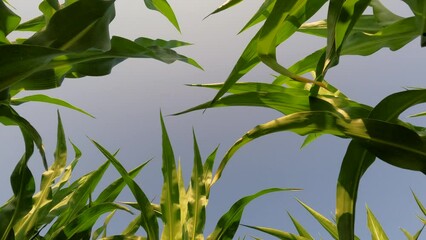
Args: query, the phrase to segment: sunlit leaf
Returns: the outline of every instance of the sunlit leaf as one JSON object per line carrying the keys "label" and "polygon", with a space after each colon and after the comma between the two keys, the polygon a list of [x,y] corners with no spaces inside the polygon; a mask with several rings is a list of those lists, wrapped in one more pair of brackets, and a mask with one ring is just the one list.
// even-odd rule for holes
{"label": "sunlit leaf", "polygon": [[146,7],[152,10],[158,11],[159,12],[165,16],[175,27],[179,32],[180,30],[180,28],[178,22],[174,13],[168,2],[165,0],[144,0]]}
{"label": "sunlit leaf", "polygon": [[162,190],[161,198],[160,202],[162,215],[162,219],[164,223],[164,227],[162,235],[162,239],[171,240],[176,239],[180,239],[182,235],[182,228],[180,202],[180,198],[177,173],[174,155],[172,148],[164,123],[162,116],[160,115],[162,131],[162,138],[163,160],[162,171],[164,180]]}
{"label": "sunlit leaf", "polygon": [[305,238],[313,240],[314,239],[306,229],[292,216],[289,214],[288,214],[291,219],[292,222],[298,232],[300,236],[305,237]]}
{"label": "sunlit leaf", "polygon": [[159,229],[158,225],[153,208],[146,195],[142,190],[136,183],[129,175],[125,169],[115,157],[103,147],[96,142],[92,140],[95,145],[114,166],[123,178],[129,188],[137,201],[138,204],[141,211],[141,224],[147,233],[149,238],[152,240],[156,240],[159,239]]}
{"label": "sunlit leaf", "polygon": [[371,232],[372,240],[388,240],[388,238],[382,227],[374,215],[368,207],[366,205],[367,213],[367,224],[370,231]]}
{"label": "sunlit leaf", "polygon": [[253,16],[246,24],[239,33],[241,33],[247,29],[261,22],[267,18],[272,10],[276,1],[277,0],[265,0],[264,2],[258,10]]}
{"label": "sunlit leaf", "polygon": [[287,232],[276,229],[265,227],[255,226],[251,226],[242,224],[243,226],[257,230],[265,233],[283,240],[307,240],[312,238],[308,238],[301,236],[296,235],[289,232]]}
{"label": "sunlit leaf", "polygon": [[65,226],[64,231],[65,236],[69,238],[73,237],[78,233],[91,229],[98,219],[102,214],[116,210],[122,210],[130,212],[128,209],[118,204],[112,203],[101,203],[90,207],[83,211],[75,218]]}

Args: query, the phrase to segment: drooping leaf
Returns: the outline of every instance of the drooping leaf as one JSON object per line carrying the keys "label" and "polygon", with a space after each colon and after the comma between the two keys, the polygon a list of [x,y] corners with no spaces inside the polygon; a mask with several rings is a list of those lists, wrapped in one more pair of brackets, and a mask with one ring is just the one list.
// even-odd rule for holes
{"label": "drooping leaf", "polygon": [[165,0],[144,0],[146,7],[152,10],[158,11],[159,12],[165,16],[169,21],[171,23],[172,23],[175,28],[180,32],[180,28],[178,22],[174,13],[168,2]]}
{"label": "drooping leaf", "polygon": [[30,102],[42,102],[46,103],[53,104],[71,109],[82,113],[93,118],[94,118],[94,116],[80,108],[77,107],[63,100],[56,98],[55,98],[40,94],[37,94],[33,95],[27,96],[20,98],[12,98],[11,100],[11,104],[14,105],[19,105],[23,103]]}
{"label": "drooping leaf", "polygon": [[362,176],[370,165],[372,164],[376,157],[357,142],[353,140],[350,143],[344,156],[339,174],[336,192],[336,215],[337,225],[339,232],[339,239],[353,239],[355,234],[355,212],[359,183]]}
{"label": "drooping leaf", "polygon": [[37,33],[24,42],[26,44],[37,45],[64,50],[80,52],[89,49],[96,49],[107,50],[111,47],[108,27],[115,15],[114,4],[114,0],[80,0],[54,13],[47,25],[45,29]]}
{"label": "drooping leaf", "polygon": [[[260,62],[260,58],[259,58],[257,53],[258,39],[260,35],[259,31],[252,39],[248,44],[244,51],[241,55],[227,79],[224,84],[224,85],[218,92],[212,101],[213,102],[217,101],[221,97],[228,91],[228,89]],[[277,38],[275,44],[277,46],[289,38],[292,34],[296,32],[300,25],[306,21],[316,13],[323,5],[327,1],[323,0],[318,0],[316,1],[307,1],[305,7],[296,9],[291,14],[293,21],[287,21],[282,25],[277,34]],[[268,18],[272,16],[270,14]],[[272,17],[275,17],[273,14]]]}
{"label": "drooping leaf", "polygon": [[64,54],[64,52],[54,49],[43,47],[38,46],[20,45],[0,45],[0,54],[2,57],[0,60],[0,92],[6,89],[36,72],[43,67],[55,57]]}
{"label": "drooping leaf", "polygon": [[47,171],[48,166],[44,149],[43,143],[40,135],[34,127],[25,119],[18,114],[13,108],[8,105],[0,104],[0,122],[6,125],[16,125],[20,127],[23,135],[27,135],[31,138],[33,142],[37,147],[42,158],[43,165]]}
{"label": "drooping leaf", "polygon": [[219,220],[216,226],[214,231],[208,236],[207,240],[229,240],[233,239],[234,235],[237,230],[245,207],[253,200],[259,197],[268,193],[282,191],[294,191],[299,189],[283,188],[268,188],[270,189],[265,189],[254,194],[242,198],[233,204],[229,211],[222,216]]}
{"label": "drooping leaf", "polygon": [[0,43],[9,43],[9,41],[6,37],[7,35],[17,28],[20,22],[21,18],[8,8],[4,2],[5,1],[1,1],[0,4]]}
{"label": "drooping leaf", "polygon": [[371,0],[330,0],[327,17],[327,28],[328,32],[327,39],[326,58],[324,67],[323,71],[323,75],[325,75],[326,71],[331,67],[337,64],[345,41],[347,37],[348,37],[357,21],[369,4]]}
{"label": "drooping leaf", "polygon": [[[375,159],[374,155],[358,143],[352,141],[349,146],[344,158],[339,175],[336,198],[336,216],[339,229],[339,237],[342,239],[352,239],[354,234],[355,214],[354,216],[355,210],[359,183],[362,176]],[[369,118],[377,119],[387,121],[394,123],[398,123],[398,116],[404,111],[412,106],[426,101],[425,90],[411,90],[392,94],[384,99],[373,109],[369,115]],[[400,158],[395,160],[403,164],[406,163],[404,158]]]}
{"label": "drooping leaf", "polygon": [[0,229],[0,240],[11,240],[15,239],[14,228],[13,230],[14,224],[24,216],[31,210],[31,205],[27,203],[32,201],[32,197],[35,191],[35,186],[34,179],[30,170],[27,165],[28,162],[34,150],[34,144],[32,139],[25,129],[21,128],[24,137],[25,147],[25,152],[13,171],[10,178],[13,193],[13,197],[0,208]]}

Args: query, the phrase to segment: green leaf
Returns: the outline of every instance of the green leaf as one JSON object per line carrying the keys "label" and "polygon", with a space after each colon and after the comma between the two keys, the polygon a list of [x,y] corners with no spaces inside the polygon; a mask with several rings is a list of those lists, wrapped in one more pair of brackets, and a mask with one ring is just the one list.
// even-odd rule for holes
{"label": "green leaf", "polygon": [[341,53],[343,55],[369,55],[374,53],[381,49],[386,47],[393,51],[395,51],[401,48],[419,36],[418,28],[415,23],[415,17],[405,18],[385,27],[379,31],[372,34],[367,32],[356,32],[348,36],[342,48]]}
{"label": "green leaf", "polygon": [[425,37],[426,29],[426,5],[424,1],[418,0],[402,0],[407,4],[408,4],[412,11],[416,17],[417,21],[417,24],[416,24],[418,28],[420,33],[419,34],[421,37],[421,45],[422,47],[426,46],[426,35]]}
{"label": "green leaf", "polygon": [[216,226],[214,231],[208,236],[207,240],[228,240],[233,239],[234,235],[237,230],[245,207],[253,200],[265,194],[273,192],[284,191],[295,191],[299,189],[283,188],[268,188],[270,189],[265,189],[254,194],[242,198],[233,204],[229,211],[222,216],[219,220]]}
{"label": "green leaf", "polygon": [[276,1],[277,0],[265,0],[264,2],[258,10],[253,16],[240,31],[239,34],[251,27],[261,22],[267,18],[272,10]]}
{"label": "green leaf", "polygon": [[77,107],[67,102],[57,98],[53,98],[45,95],[40,94],[36,94],[34,95],[27,96],[20,98],[15,98],[11,99],[11,104],[14,105],[19,105],[23,103],[30,102],[42,102],[46,103],[53,104],[71,109],[82,113],[90,117],[94,118],[94,116],[80,108]]}
{"label": "green leaf", "polygon": [[178,22],[174,13],[172,9],[166,0],[144,0],[145,4],[148,9],[154,10],[159,12],[166,17],[169,21],[169,22],[173,24],[176,29],[180,32],[180,28]]}
{"label": "green leaf", "polygon": [[25,44],[38,45],[59,49],[79,52],[89,49],[96,49],[107,50],[111,48],[108,27],[115,15],[114,4],[114,0],[80,0],[54,13],[47,25],[45,29],[39,32],[24,42]]}
{"label": "green leaf", "polygon": [[162,219],[164,223],[164,227],[162,235],[162,239],[169,240],[180,239],[182,235],[182,224],[181,220],[180,197],[178,184],[178,180],[175,162],[174,155],[170,141],[165,127],[164,122],[162,115],[160,115],[162,134],[163,161],[162,170],[164,180],[162,190],[161,198],[160,202],[162,215]]}
{"label": "green leaf", "polygon": [[71,222],[66,225],[64,229],[64,233],[69,239],[79,233],[91,229],[101,215],[105,213],[110,212],[117,210],[122,210],[126,211],[130,213],[128,209],[118,204],[114,203],[101,203],[90,207],[83,211],[75,218]]}
{"label": "green leaf", "polygon": [[113,235],[115,236],[106,237],[99,239],[102,240],[148,240],[149,238],[139,236],[135,236],[119,235]]}
{"label": "green leaf", "polygon": [[34,150],[34,145],[32,139],[25,129],[21,128],[24,137],[25,145],[25,152],[13,171],[10,178],[14,196],[4,205],[0,209],[0,230],[0,240],[15,240],[13,227],[15,223],[28,213],[31,209],[31,205],[32,197],[35,191],[35,186],[34,179],[30,170],[27,165],[28,162]]}
{"label": "green leaf", "polygon": [[426,209],[423,205],[419,198],[418,198],[414,192],[415,191],[411,191],[414,198],[418,206],[422,212],[424,216],[425,215],[426,217]]}
{"label": "green leaf", "polygon": [[206,189],[209,183],[205,182],[203,166],[199,149],[196,138],[195,134],[193,131],[194,151],[194,163],[192,172],[191,177],[190,185],[188,189],[187,197],[188,205],[188,216],[185,222],[186,222],[188,231],[189,239],[203,239],[203,232],[206,220],[206,207],[208,202],[207,189]]}
{"label": "green leaf", "polygon": [[[103,203],[112,202],[116,199],[126,185],[126,183],[123,177],[117,179],[106,187],[99,195],[93,203],[93,205],[95,205],[99,203]],[[129,172],[128,174],[131,179],[135,178],[139,173],[149,162],[149,161],[146,162],[138,166]]]}
{"label": "green leaf", "polygon": [[265,227],[255,226],[251,226],[242,224],[242,226],[243,226],[257,230],[265,233],[283,240],[306,240],[311,239],[313,238],[308,238],[301,236],[296,235],[289,232],[287,232],[276,229]]}
{"label": "green leaf", "polygon": [[24,137],[25,138],[26,136],[24,135],[26,135],[30,136],[32,140],[37,147],[42,158],[42,161],[44,166],[47,171],[48,167],[43,144],[41,137],[37,131],[27,120],[23,118],[12,108],[8,105],[0,104],[0,122],[4,123],[3,122],[2,120],[6,120],[7,125],[15,125],[19,126]]}
{"label": "green leaf", "polygon": [[[232,70],[226,81],[225,81],[224,85],[218,92],[212,101],[213,102],[217,101],[221,97],[228,91],[228,89],[260,62],[257,52],[258,43],[258,39],[260,35],[260,30],[252,39],[247,46]],[[287,39],[294,33],[295,33],[302,23],[306,21],[316,13],[322,6],[326,1],[324,0],[318,0],[316,1],[307,1],[305,8],[300,8],[296,9],[291,13],[292,21],[287,21],[282,24],[277,34],[277,38],[275,44],[276,47]],[[270,14],[268,18],[276,16]]]}
{"label": "green leaf", "polygon": [[103,147],[99,144],[93,140],[92,141],[95,145],[114,166],[123,178],[129,188],[137,201],[138,204],[141,211],[141,224],[147,233],[149,239],[154,240],[159,239],[159,232],[158,223],[155,216],[154,210],[146,195],[142,190],[136,183],[129,175],[125,169],[115,157]]}
{"label": "green leaf", "polygon": [[[64,227],[76,218],[88,207],[87,202],[89,201],[90,197],[110,164],[109,162],[106,162],[97,169],[79,178],[68,187],[56,192],[53,196],[52,205],[49,216],[45,221],[51,221],[54,217],[58,217],[55,222],[49,230],[46,236],[50,238],[56,237],[62,233]],[[74,206],[71,208],[67,207],[69,206]]]}
{"label": "green leaf", "polygon": [[315,218],[322,226],[331,236],[334,239],[339,239],[338,234],[337,228],[336,224],[335,224],[319,213],[317,212],[306,204],[301,201],[297,199],[298,202]]}
{"label": "green leaf", "polygon": [[351,32],[358,19],[364,11],[369,4],[371,0],[330,0],[327,19],[328,33],[327,40],[326,59],[323,74],[324,76],[328,68],[337,64],[339,60],[341,50],[346,39]]}
{"label": "green leaf", "polygon": [[[339,175],[336,198],[336,214],[339,230],[339,235],[340,239],[352,239],[354,234],[355,214],[354,216],[355,210],[359,183],[362,176],[368,168],[375,160],[375,156],[358,143],[352,141],[349,146],[344,158]],[[426,100],[425,90],[410,90],[393,94],[384,99],[373,109],[369,115],[369,118],[372,118],[387,121],[394,123],[398,123],[398,116],[404,111],[410,107],[423,102]],[[399,163],[404,163],[406,160],[402,158]]]}
{"label": "green leaf", "polygon": [[355,212],[359,183],[362,176],[370,165],[372,164],[376,157],[357,142],[353,140],[350,143],[344,156],[339,174],[336,192],[336,217],[339,234],[339,239],[353,239],[355,234]]}
{"label": "green leaf", "polygon": [[243,1],[244,0],[228,0],[224,3],[211,13],[204,18],[206,18],[210,16],[211,15],[218,13],[227,9]]}
{"label": "green leaf", "polygon": [[373,240],[388,240],[388,238],[386,234],[382,228],[380,224],[374,215],[368,207],[369,206],[366,206],[367,212],[367,219],[368,227],[371,233],[372,239]]}
{"label": "green leaf", "polygon": [[314,239],[309,233],[295,218],[289,214],[288,214],[291,219],[291,220],[293,223],[293,224],[298,232],[300,236],[305,237],[305,238],[313,240]]}
{"label": "green leaf", "polygon": [[0,45],[0,54],[2,57],[0,60],[0,92],[8,88],[14,84],[24,79],[37,72],[55,57],[64,54],[64,52],[57,50],[49,48],[37,46],[21,45]]}
{"label": "green leaf", "polygon": [[44,220],[51,208],[52,196],[52,186],[55,180],[62,174],[63,174],[67,158],[67,150],[64,130],[60,116],[58,111],[57,143],[56,149],[54,155],[54,161],[47,171],[43,172],[40,187],[40,191],[34,195],[32,202],[32,210],[23,218],[20,221],[15,228],[16,234],[15,234],[18,239],[22,239],[30,237],[34,232],[32,231],[39,229],[44,224]]}
{"label": "green leaf", "polygon": [[257,52],[262,62],[268,66],[275,71],[294,80],[306,83],[315,83],[311,80],[303,77],[293,73],[278,63],[276,57],[276,50],[278,34],[280,33],[280,29],[284,27],[286,22],[292,21],[291,16],[292,12],[296,12],[300,9],[304,9],[306,6],[306,1],[299,1],[294,0],[290,1],[278,1],[274,6],[271,13],[263,26],[260,30],[257,46]]}
{"label": "green leaf", "polygon": [[93,234],[92,239],[97,239],[102,233],[102,232],[104,233],[104,237],[106,237],[106,230],[109,223],[111,219],[114,215],[116,212],[116,210],[112,210],[110,214],[108,214],[104,221],[103,225],[94,231]]}
{"label": "green leaf", "polygon": [[18,27],[19,23],[21,20],[21,18],[9,9],[4,2],[5,1],[1,1],[0,4],[0,43],[9,43],[8,38],[7,40],[6,36]]}

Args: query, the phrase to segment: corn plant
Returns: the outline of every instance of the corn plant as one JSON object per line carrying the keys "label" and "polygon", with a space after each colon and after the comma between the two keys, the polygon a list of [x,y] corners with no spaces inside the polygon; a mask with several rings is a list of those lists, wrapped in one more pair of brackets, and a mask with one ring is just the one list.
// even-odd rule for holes
{"label": "corn plant", "polygon": [[[413,106],[426,102],[426,89],[411,89],[389,95],[375,106],[369,106],[352,100],[332,85],[326,75],[328,71],[337,66],[342,55],[370,55],[385,47],[396,51],[419,36],[422,47],[426,45],[425,28],[425,17],[426,1],[404,0],[414,14],[409,17],[402,17],[390,11],[378,0],[321,0],[317,1],[293,0],[288,1],[266,0],[241,31],[263,22],[263,24],[244,50],[225,82],[214,84],[195,84],[194,86],[216,89],[217,93],[213,100],[181,112],[182,113],[209,108],[231,106],[251,106],[271,108],[283,114],[283,116],[255,127],[242,136],[229,150],[221,162],[218,170],[213,179],[213,184],[219,179],[226,165],[236,151],[249,142],[261,136],[280,131],[292,131],[298,134],[307,136],[304,146],[324,134],[329,134],[342,138],[352,139],[343,160],[337,184],[336,205],[336,218],[339,239],[354,239],[354,229],[355,209],[359,182],[365,172],[377,158],[399,168],[412,170],[426,173],[426,126],[415,126],[398,118],[401,113]],[[300,32],[326,38],[328,44],[287,68],[278,62],[276,49],[296,32]],[[248,82],[237,82],[259,63],[263,63],[278,74],[272,83]],[[311,22],[307,21],[324,6],[329,1],[327,16],[325,20]],[[231,0],[226,2],[211,14],[216,14],[232,7],[241,1]],[[418,117],[426,115],[423,111],[413,116]],[[312,72],[312,79],[305,76],[308,72]],[[373,13],[366,13],[366,8],[371,8]]]}
{"label": "corn plant", "polygon": [[[31,144],[27,144],[26,152],[12,174],[11,183],[15,195],[0,208],[0,239],[8,240],[17,239],[160,239],[158,218],[163,223],[161,239],[204,239],[204,229],[206,218],[206,209],[209,199],[212,172],[217,148],[211,153],[203,165],[194,133],[194,166],[189,186],[185,186],[182,176],[180,165],[176,166],[172,149],[162,117],[161,122],[163,134],[163,173],[164,181],[159,205],[152,203],[137,183],[133,180],[148,163],[148,161],[128,172],[112,153],[93,140],[94,145],[104,154],[107,159],[99,168],[71,181],[72,172],[82,156],[81,152],[78,147],[72,144],[75,155],[71,163],[67,165],[67,145],[61,120],[58,113],[58,125],[57,144],[53,164],[41,175],[40,191],[36,193],[34,177],[26,164],[32,153]],[[258,197],[273,192],[298,190],[289,188],[269,188],[239,199],[219,220],[214,231],[206,239],[232,239],[238,228],[245,206]],[[119,235],[108,236],[107,231],[111,219],[116,211],[124,211],[136,216]],[[121,176],[106,187],[94,198],[94,192],[110,165],[114,166]],[[126,186],[130,188],[136,201],[118,202],[117,198]],[[138,236],[137,231],[141,228],[145,230],[147,236]],[[102,225],[99,219],[108,213]]]}
{"label": "corn plant", "polygon": [[[16,125],[20,127],[28,145],[32,141],[37,147],[40,152],[46,169],[48,164],[46,160],[41,138],[37,131],[10,106],[17,105],[30,101],[46,102],[71,107],[68,103],[39,94],[18,99],[14,99],[18,93],[24,90],[42,90],[60,87],[65,78],[81,78],[87,76],[101,76],[108,75],[114,66],[128,58],[151,58],[167,63],[182,61],[197,67],[201,68],[194,60],[179,54],[172,49],[189,44],[184,42],[175,40],[167,41],[160,39],[155,40],[143,37],[132,40],[119,36],[110,36],[109,25],[115,18],[115,0],[66,0],[61,3],[57,0],[41,0],[39,7],[41,15],[25,22],[21,22],[21,17],[15,14],[7,1],[3,0],[0,3],[0,53],[1,57],[0,62],[0,123],[7,125]],[[145,0],[146,8],[161,12],[179,31],[179,25],[171,8],[166,0]],[[15,32],[25,32],[29,33],[27,38],[10,39],[9,35]]]}
{"label": "corn plant", "polygon": [[[243,225],[246,227],[254,229],[267,234],[276,238],[284,240],[311,240],[315,239],[309,231],[299,222],[295,219],[292,215],[288,214],[297,233],[293,233],[272,228],[267,227],[255,226]],[[338,228],[335,219],[331,220],[327,218],[310,207],[305,203],[299,200],[297,200],[317,221],[326,231],[332,239],[339,239]],[[376,217],[368,206],[366,206],[367,218],[367,225],[369,230],[371,234],[371,239],[376,240],[385,240],[389,239],[385,231]],[[424,207],[422,203],[418,198],[413,191],[413,196],[424,217],[420,217],[419,217],[422,223],[420,229],[414,234],[409,233],[406,229],[402,228],[401,229],[405,236],[407,240],[417,240],[421,235],[426,223],[424,219],[426,212]],[[359,239],[356,235],[353,239]]]}

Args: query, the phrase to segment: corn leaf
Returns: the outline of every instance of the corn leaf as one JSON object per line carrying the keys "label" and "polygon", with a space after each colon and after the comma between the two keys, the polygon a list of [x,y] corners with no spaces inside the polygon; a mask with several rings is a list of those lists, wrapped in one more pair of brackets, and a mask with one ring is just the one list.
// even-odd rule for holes
{"label": "corn leaf", "polygon": [[40,187],[40,191],[34,195],[32,202],[32,210],[24,217],[20,221],[15,228],[16,233],[15,234],[18,239],[28,238],[33,234],[34,229],[39,229],[44,224],[44,220],[49,212],[52,200],[52,186],[54,182],[64,171],[66,165],[67,155],[67,150],[64,130],[60,116],[58,111],[57,143],[56,149],[54,155],[54,161],[47,171],[43,172]]}
{"label": "corn leaf", "polygon": [[194,163],[192,172],[191,177],[190,185],[188,189],[187,197],[188,205],[188,216],[186,221],[188,232],[188,239],[204,239],[203,232],[206,220],[206,207],[208,202],[207,193],[207,187],[208,183],[205,182],[203,167],[200,152],[194,132],[193,131],[194,151]]}
{"label": "corn leaf", "polygon": [[178,182],[179,180],[177,174],[176,167],[173,150],[166,130],[162,116],[160,116],[161,121],[162,133],[163,162],[162,171],[164,180],[163,185],[160,203],[162,215],[162,219],[164,223],[164,227],[162,235],[162,239],[169,240],[180,239],[182,236],[182,224],[181,219],[180,198]]}
{"label": "corn leaf", "polygon": [[42,102],[46,103],[53,104],[71,109],[82,113],[90,117],[94,118],[94,116],[80,108],[77,107],[63,100],[57,98],[53,98],[45,95],[40,94],[36,94],[34,95],[26,96],[21,98],[17,98],[11,99],[11,104],[14,105],[19,105],[23,103],[30,102]]}
{"label": "corn leaf", "polygon": [[211,15],[218,13],[227,9],[243,1],[244,0],[228,0],[224,3],[211,13],[204,18],[206,18],[210,16]]}
{"label": "corn leaf", "polygon": [[138,204],[141,211],[141,220],[140,225],[144,228],[148,235],[148,239],[155,240],[159,239],[159,229],[157,219],[156,221],[154,210],[146,195],[142,190],[136,183],[129,175],[125,169],[115,157],[102,146],[96,142],[92,140],[95,145],[114,166],[123,178],[129,188],[137,201]]}
{"label": "corn leaf", "polygon": [[369,206],[366,206],[367,212],[367,221],[368,227],[371,233],[372,239],[373,240],[387,240],[389,239],[384,231],[382,227],[374,215],[368,207]]}
{"label": "corn leaf", "polygon": [[15,239],[14,229],[13,228],[16,222],[18,221],[30,211],[32,206],[27,203],[32,201],[32,197],[35,191],[35,186],[34,179],[30,170],[27,165],[28,162],[34,150],[34,144],[32,139],[25,129],[21,128],[25,143],[25,152],[21,159],[11,174],[11,184],[14,196],[0,208],[0,229],[0,240],[11,240]]}
{"label": "corn leaf", "polygon": [[287,232],[276,229],[265,227],[255,226],[251,226],[242,224],[242,226],[243,226],[257,230],[263,232],[280,239],[283,240],[307,240],[312,238],[304,238],[306,237],[296,235],[289,232]]}
{"label": "corn leaf", "polygon": [[334,239],[339,239],[338,234],[337,228],[336,224],[335,224],[319,213],[317,212],[306,204],[301,201],[297,199],[298,202],[315,218],[321,225],[331,236]]}
{"label": "corn leaf", "polygon": [[[260,35],[260,30],[252,39],[248,44],[232,70],[230,74],[226,80],[223,87],[220,89],[212,101],[213,102],[217,101],[221,97],[228,91],[228,89],[260,62],[257,52],[258,43],[258,39]],[[294,33],[295,33],[302,23],[306,21],[318,11],[326,1],[324,0],[318,0],[316,1],[307,1],[305,7],[296,9],[291,14],[293,21],[287,21],[282,24],[277,35],[274,47],[279,45],[287,39]],[[269,15],[268,19],[269,18],[278,17],[274,15]],[[293,23],[300,23],[300,25],[296,25]]]}
{"label": "corn leaf", "polygon": [[305,237],[305,238],[313,240],[314,239],[309,233],[295,218],[289,214],[288,214],[291,219],[291,220],[297,231],[301,237]]}
{"label": "corn leaf", "polygon": [[[50,216],[44,221],[49,221],[58,216],[58,218],[49,230],[46,236],[51,238],[61,236],[66,225],[78,217],[87,207],[87,202],[90,198],[90,196],[102,178],[110,163],[106,162],[97,169],[79,178],[68,187],[59,191],[53,196],[52,207],[50,210]],[[71,208],[67,207],[69,206],[74,206]]]}
{"label": "corn leaf", "polygon": [[180,32],[180,28],[178,22],[174,13],[168,2],[165,0],[144,0],[146,7],[152,10],[158,11],[159,12],[165,16],[169,21],[171,23],[172,23],[175,28]]}
{"label": "corn leaf", "polygon": [[101,203],[94,206],[88,208],[83,211],[75,218],[65,226],[64,231],[64,235],[69,239],[77,234],[91,229],[101,215],[105,213],[111,212],[117,210],[122,210],[130,212],[128,209],[118,204],[112,203]]}
{"label": "corn leaf", "polygon": [[21,20],[21,18],[8,8],[4,2],[5,1],[1,1],[0,4],[0,42],[3,43],[9,43],[9,41],[6,37],[7,35],[17,28]]}
{"label": "corn leaf", "polygon": [[222,216],[219,220],[216,226],[214,231],[208,236],[207,240],[229,240],[233,239],[234,235],[237,230],[245,207],[253,200],[259,197],[268,193],[276,192],[281,191],[294,191],[299,189],[281,188],[268,188],[270,189],[265,189],[254,194],[242,198],[233,204],[229,211]]}
{"label": "corn leaf", "polygon": [[114,1],[110,0],[103,1],[99,0],[84,0],[77,1],[70,5],[55,12],[48,23],[45,29],[35,34],[24,42],[26,44],[44,46],[64,50],[80,52],[89,49],[96,49],[107,50],[111,47],[108,27],[115,15],[114,5]]}

